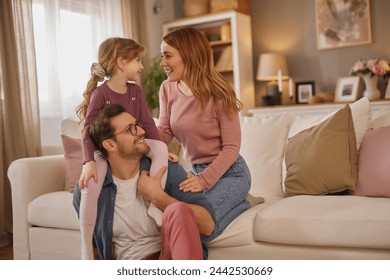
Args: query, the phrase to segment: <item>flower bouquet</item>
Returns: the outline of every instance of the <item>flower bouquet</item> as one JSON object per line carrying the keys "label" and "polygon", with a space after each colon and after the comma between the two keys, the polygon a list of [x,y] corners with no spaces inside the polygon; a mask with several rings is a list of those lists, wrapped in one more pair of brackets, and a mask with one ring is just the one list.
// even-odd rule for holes
{"label": "flower bouquet", "polygon": [[361,76],[364,81],[366,88],[362,95],[365,96],[370,100],[375,100],[380,98],[381,94],[377,87],[378,80],[378,76],[385,76],[386,79],[390,72],[390,68],[389,64],[386,60],[373,58],[365,61],[361,59],[356,62],[352,67],[350,71],[350,75],[356,75]]}
{"label": "flower bouquet", "polygon": [[372,59],[365,60],[367,61],[361,59],[356,62],[355,63],[352,67],[350,71],[351,76],[352,75],[361,75],[370,74],[371,77],[375,75],[379,76],[380,75],[385,75],[389,73],[390,72],[390,68],[389,64],[386,60],[373,58]]}

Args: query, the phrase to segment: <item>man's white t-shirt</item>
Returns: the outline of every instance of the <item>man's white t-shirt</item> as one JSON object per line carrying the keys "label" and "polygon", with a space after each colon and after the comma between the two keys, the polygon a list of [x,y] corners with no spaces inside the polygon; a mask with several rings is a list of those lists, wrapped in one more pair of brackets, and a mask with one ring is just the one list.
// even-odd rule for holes
{"label": "man's white t-shirt", "polygon": [[113,176],[114,182],[117,187],[117,191],[114,214],[113,231],[114,257],[121,260],[140,259],[161,250],[161,233],[159,228],[153,218],[149,217],[147,213],[148,203],[137,191],[137,182],[139,175],[139,174],[128,180],[122,180]]}

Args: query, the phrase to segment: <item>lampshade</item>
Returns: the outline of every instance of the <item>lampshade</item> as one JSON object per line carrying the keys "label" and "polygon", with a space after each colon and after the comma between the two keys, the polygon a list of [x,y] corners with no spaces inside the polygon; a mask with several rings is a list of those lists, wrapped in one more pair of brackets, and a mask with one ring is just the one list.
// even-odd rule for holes
{"label": "lampshade", "polygon": [[256,79],[259,81],[268,81],[277,80],[277,76],[278,70],[281,70],[282,78],[284,80],[288,80],[289,76],[286,60],[285,56],[281,54],[273,53],[264,53],[259,56],[259,61],[257,71]]}

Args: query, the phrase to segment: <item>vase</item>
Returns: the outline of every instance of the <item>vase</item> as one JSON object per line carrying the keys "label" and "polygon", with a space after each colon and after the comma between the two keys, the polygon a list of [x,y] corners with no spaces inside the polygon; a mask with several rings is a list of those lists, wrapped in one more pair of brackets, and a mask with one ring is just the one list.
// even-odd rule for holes
{"label": "vase", "polygon": [[362,75],[363,80],[364,80],[366,90],[365,88],[363,95],[363,96],[367,97],[370,100],[375,100],[380,99],[381,95],[381,94],[377,87],[378,80],[378,76],[375,75],[371,76],[371,74],[365,74],[367,75]]}

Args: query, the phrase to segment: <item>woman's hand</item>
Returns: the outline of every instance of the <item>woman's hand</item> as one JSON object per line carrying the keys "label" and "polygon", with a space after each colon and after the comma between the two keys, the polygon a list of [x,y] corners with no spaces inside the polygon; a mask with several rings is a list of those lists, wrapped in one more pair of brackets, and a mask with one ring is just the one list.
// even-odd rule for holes
{"label": "woman's hand", "polygon": [[197,176],[192,175],[194,174],[188,173],[187,175],[187,179],[181,183],[180,182],[179,189],[185,192],[200,192],[204,190],[199,181]]}
{"label": "woman's hand", "polygon": [[96,184],[98,180],[98,178],[95,163],[95,161],[88,161],[83,165],[82,172],[79,179],[79,183],[80,189],[87,188],[87,185],[90,178],[93,177]]}

